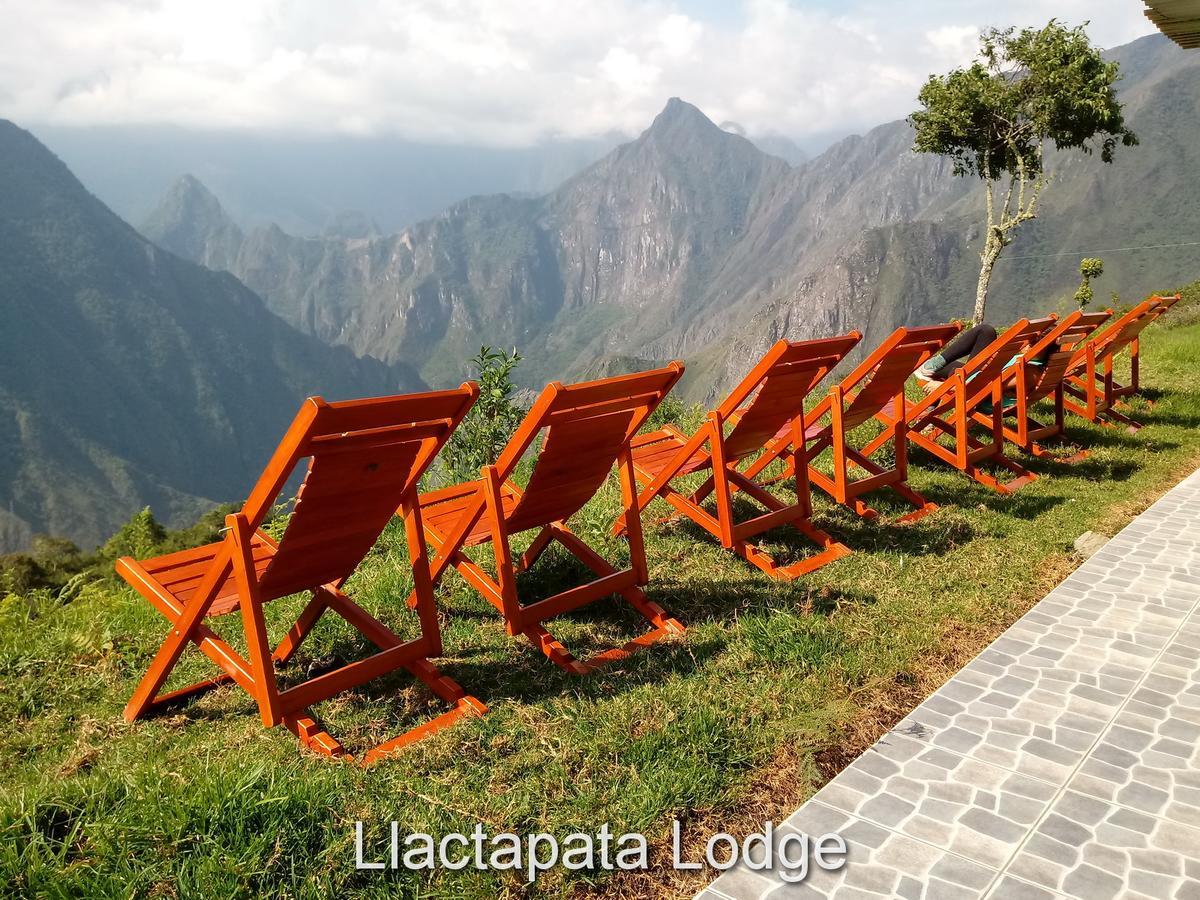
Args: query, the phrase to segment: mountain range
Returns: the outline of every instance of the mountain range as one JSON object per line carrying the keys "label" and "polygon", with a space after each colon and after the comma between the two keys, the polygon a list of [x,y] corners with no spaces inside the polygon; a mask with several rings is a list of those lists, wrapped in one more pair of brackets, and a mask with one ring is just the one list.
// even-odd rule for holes
{"label": "mountain range", "polygon": [[[198,179],[182,177],[137,232],[88,191],[61,161],[28,132],[0,119],[0,553],[26,545],[34,532],[52,532],[94,545],[147,503],[169,524],[183,524],[214,503],[242,497],[300,400],[309,393],[344,398],[456,383],[481,343],[520,348],[519,379],[531,388],[551,379],[618,373],[678,356],[688,361],[684,395],[705,400],[724,390],[771,341],[862,329],[867,347],[900,323],[919,324],[969,314],[977,271],[983,194],[979,181],[954,177],[946,160],[913,154],[910,126],[894,121],[793,166],[674,98],[645,131],[541,196],[502,194],[472,196],[415,225],[385,235],[371,214],[333,216],[316,237],[237,220]],[[1117,49],[1127,118],[1143,142],[1107,166],[1081,155],[1050,160],[1056,174],[1037,221],[1028,224],[996,269],[988,315],[997,322],[1070,304],[1080,256],[1100,255],[1107,266],[1096,292],[1131,299],[1196,278],[1200,258],[1194,247],[1174,247],[1200,237],[1200,61],[1157,35]]]}
{"label": "mountain range", "polygon": [[[631,137],[614,131],[587,138],[548,137],[528,146],[508,147],[414,141],[395,136],[316,135],[309,133],[194,129],[157,124],[72,126],[38,123],[30,129],[104,202],[126,221],[144,221],[181,172],[191,172],[215,192],[238,222],[250,227],[275,223],[290,233],[312,237],[338,228],[339,220],[352,215],[389,233],[430,217],[469,195],[503,192],[533,196],[548,192]],[[787,136],[776,133],[750,136],[759,148],[797,165],[810,155]],[[746,135],[744,127],[728,121],[721,127]]]}
{"label": "mountain range", "polygon": [[156,247],[104,206],[31,133],[0,119],[0,553],[25,546],[34,532],[51,532],[94,546],[146,504],[171,525],[185,524],[216,504],[243,496],[304,396],[319,393],[332,399],[393,392],[421,386],[410,367],[359,358],[345,347],[332,347],[284,323],[232,275],[212,271]]}
{"label": "mountain range", "polygon": [[[954,176],[946,159],[913,153],[911,127],[901,120],[843,140],[809,162],[794,167],[708,120],[695,106],[673,98],[645,132],[543,196],[476,195],[394,235],[302,238],[272,226],[242,230],[198,181],[186,177],[175,186],[141,230],[160,245],[195,261],[236,275],[286,321],[323,340],[389,361],[411,362],[432,385],[453,382],[464,375],[463,363],[482,342],[518,347],[527,358],[519,373],[528,386],[634,362],[683,357],[690,361],[685,394],[709,399],[742,373],[746,361],[777,337],[803,338],[857,327],[872,341],[902,323],[921,323],[970,314],[978,265],[983,196],[980,182]],[[991,315],[998,320],[1059,307],[1073,294],[1080,256],[1104,255],[1108,271],[1098,288],[1129,299],[1195,276],[1197,253],[1175,249],[1104,254],[1105,249],[1173,243],[1200,233],[1200,191],[1190,173],[1200,170],[1200,61],[1156,34],[1112,51],[1125,73],[1119,88],[1129,120],[1143,142],[1109,166],[1079,155],[1049,160],[1056,174],[1040,213],[1000,262],[991,293]]]}

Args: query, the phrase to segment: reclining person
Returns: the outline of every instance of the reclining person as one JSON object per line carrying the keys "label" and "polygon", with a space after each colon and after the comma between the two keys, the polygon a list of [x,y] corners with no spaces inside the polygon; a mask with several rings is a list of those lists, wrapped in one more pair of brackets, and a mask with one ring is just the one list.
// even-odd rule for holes
{"label": "reclining person", "polygon": [[948,379],[956,370],[963,367],[966,362],[988,347],[997,337],[997,329],[986,323],[980,323],[962,331],[947,343],[938,354],[931,357],[914,373],[917,380],[925,386]]}
{"label": "reclining person", "polygon": [[[949,378],[956,371],[966,365],[968,361],[983,351],[997,339],[997,330],[988,323],[980,323],[962,331],[947,343],[943,349],[924,363],[913,375],[927,392]],[[1039,353],[1036,359],[1031,360],[1032,364],[1041,366],[1057,348],[1057,344],[1052,344]],[[1012,396],[1004,396],[1003,407],[1006,411],[1016,405],[1016,399]],[[984,401],[980,406],[980,411],[986,414],[992,413],[991,401]],[[1014,356],[1005,366],[1011,366],[1019,360],[1020,356]]]}

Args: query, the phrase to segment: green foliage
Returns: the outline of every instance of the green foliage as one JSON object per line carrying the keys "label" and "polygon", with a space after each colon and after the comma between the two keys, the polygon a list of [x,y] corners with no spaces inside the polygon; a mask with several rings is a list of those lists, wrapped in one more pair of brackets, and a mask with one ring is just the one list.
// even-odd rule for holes
{"label": "green foliage", "polygon": [[145,507],[111,537],[101,548],[100,555],[108,559],[116,559],[123,556],[129,556],[140,559],[151,555],[167,539],[167,531],[157,520],[149,507]]}
{"label": "green foliage", "polygon": [[225,515],[234,508],[225,504],[205,513],[196,523],[184,529],[168,530],[161,525],[148,507],[137,513],[124,525],[95,553],[85,554],[71,541],[61,537],[42,535],[35,536],[29,552],[0,556],[0,594],[28,598],[39,592],[48,593],[59,602],[66,602],[73,598],[84,585],[95,580],[112,581],[113,564],[117,558],[127,555],[142,559],[217,541],[220,537]]}
{"label": "green foliage", "polygon": [[85,560],[77,572],[90,565],[99,573],[106,576],[111,573],[112,563],[121,556],[130,556],[139,559],[170,553],[220,540],[225,524],[225,516],[238,508],[233,504],[222,504],[205,513],[193,524],[185,528],[172,530],[162,527],[148,506],[137,513],[111,537],[97,552],[94,558]]}
{"label": "green foliage", "polygon": [[[956,175],[978,175],[986,183],[987,217],[973,320],[984,321],[988,290],[996,261],[1022,224],[1036,218],[1039,199],[1049,179],[1043,169],[1045,147],[1049,143],[1059,150],[1075,149],[1090,155],[1098,145],[1102,161],[1111,163],[1117,144],[1134,145],[1138,139],[1124,123],[1123,109],[1114,92],[1120,64],[1105,60],[1080,26],[1070,30],[1053,19],[1043,29],[990,29],[981,35],[981,57],[970,67],[930,78],[918,96],[924,108],[909,117],[916,132],[914,150],[951,157]],[[1007,175],[1007,188],[998,184]]]}
{"label": "green foliage", "polygon": [[944,76],[932,76],[918,94],[923,108],[909,118],[916,131],[915,150],[949,156],[958,175],[974,174],[989,181],[1022,171],[1029,175],[1038,175],[1042,166],[1042,145],[1050,141],[1057,149],[1075,149],[1091,154],[1098,146],[1102,160],[1111,162],[1117,145],[1133,146],[1138,138],[1127,128],[1113,87],[1119,76],[1119,64],[1104,59],[1099,49],[1092,46],[1082,26],[1069,29],[1052,19],[1044,28],[990,29],[981,35],[981,58],[969,67],[956,69]]}
{"label": "green foliage", "polygon": [[64,538],[38,534],[33,539],[29,553],[17,553],[0,556],[0,595],[7,594],[26,596],[37,590],[48,589],[54,591],[60,590],[74,577],[86,568],[89,562],[74,543]]}
{"label": "green foliage", "polygon": [[1103,261],[1098,258],[1083,258],[1080,264],[1081,284],[1073,296],[1080,308],[1086,307],[1093,298],[1094,294],[1091,281],[1101,276],[1104,270]]}
{"label": "green foliage", "polygon": [[225,517],[239,508],[236,504],[222,504],[205,513],[193,524],[185,528],[174,530],[167,530],[164,537],[153,547],[153,554],[163,554],[211,543],[220,539],[225,525]]}
{"label": "green foliage", "polygon": [[1173,329],[1191,326],[1200,323],[1200,281],[1195,281],[1183,287],[1173,290],[1161,292],[1169,295],[1180,293],[1181,301],[1167,314],[1160,320],[1164,327]]}
{"label": "green foliage", "polygon": [[643,431],[654,431],[668,424],[679,425],[687,412],[687,406],[683,401],[673,394],[668,394],[650,416],[644,426]]}
{"label": "green foliage", "polygon": [[17,553],[0,557],[0,596],[9,595],[23,596],[38,588],[49,585],[48,575],[30,555]]}
{"label": "green foliage", "polygon": [[79,571],[83,560],[83,555],[79,547],[73,542],[65,538],[48,535],[36,535],[33,539],[30,554],[46,572],[56,575],[69,575]]}
{"label": "green foliage", "polygon": [[444,448],[441,455],[447,478],[455,482],[476,479],[483,466],[495,463],[500,453],[519,423],[525,411],[512,400],[515,388],[511,375],[522,359],[515,347],[510,353],[484,345],[471,361],[480,389],[479,398]]}

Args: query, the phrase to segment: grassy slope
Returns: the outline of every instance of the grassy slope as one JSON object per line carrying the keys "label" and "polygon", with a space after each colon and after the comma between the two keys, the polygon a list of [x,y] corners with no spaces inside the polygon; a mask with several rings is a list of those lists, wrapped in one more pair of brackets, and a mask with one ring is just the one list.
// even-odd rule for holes
{"label": "grassy slope", "polygon": [[[162,636],[165,625],[132,591],[98,583],[64,605],[10,598],[0,608],[0,885],[19,894],[179,896],[257,894],[474,898],[573,895],[684,896],[698,886],[661,868],[649,876],[589,884],[551,874],[529,891],[518,878],[496,873],[355,873],[352,823],[361,817],[378,836],[384,820],[400,819],[401,833],[467,831],[477,819],[495,831],[593,831],[603,822],[662,841],[672,815],[688,818],[693,839],[718,825],[737,831],[785,814],[858,749],[1035,601],[1071,567],[1070,542],[1088,528],[1114,531],[1200,460],[1200,327],[1190,308],[1180,308],[1181,328],[1154,327],[1146,342],[1145,382],[1156,402],[1133,407],[1148,427],[1136,436],[1072,423],[1072,436],[1094,453],[1074,468],[1033,462],[1043,479],[1005,499],[920,456],[912,481],[945,508],[913,527],[865,523],[822,503],[819,519],[857,552],[794,584],[775,584],[679,521],[650,528],[651,594],[690,626],[687,634],[584,682],[561,673],[522,642],[506,637],[493,610],[454,578],[441,588],[448,653],[443,669],[491,706],[491,712],[367,771],[300,754],[290,733],[263,730],[243,694],[224,689],[174,714],[127,726],[119,711]],[[318,709],[346,743],[361,743],[394,734],[431,711],[426,698],[397,676]],[[403,621],[402,534],[396,528],[381,542],[350,586],[353,594],[388,623]],[[607,601],[555,623],[553,631],[580,655],[632,634],[639,625]],[[578,516],[578,530],[618,555],[621,545],[601,537],[618,504],[612,486]],[[314,657],[360,652],[332,625],[315,635],[294,675]],[[529,591],[551,588],[569,574],[561,559],[550,557]],[[296,603],[283,600],[270,609],[277,628]],[[189,656],[191,675],[207,671]]]}

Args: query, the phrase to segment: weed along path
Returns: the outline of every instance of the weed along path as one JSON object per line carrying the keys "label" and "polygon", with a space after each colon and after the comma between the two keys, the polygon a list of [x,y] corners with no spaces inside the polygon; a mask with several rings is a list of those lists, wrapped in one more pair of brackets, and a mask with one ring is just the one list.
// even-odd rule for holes
{"label": "weed along path", "polygon": [[761,848],[698,895],[701,900],[838,896],[1083,898],[1196,896],[1200,889],[1200,469],[1137,517],[971,662],[797,810],[775,834],[776,852],[785,836],[840,834],[849,846],[844,866],[809,866],[802,886],[788,884],[788,868],[776,859],[774,871],[756,870],[766,859]]}

